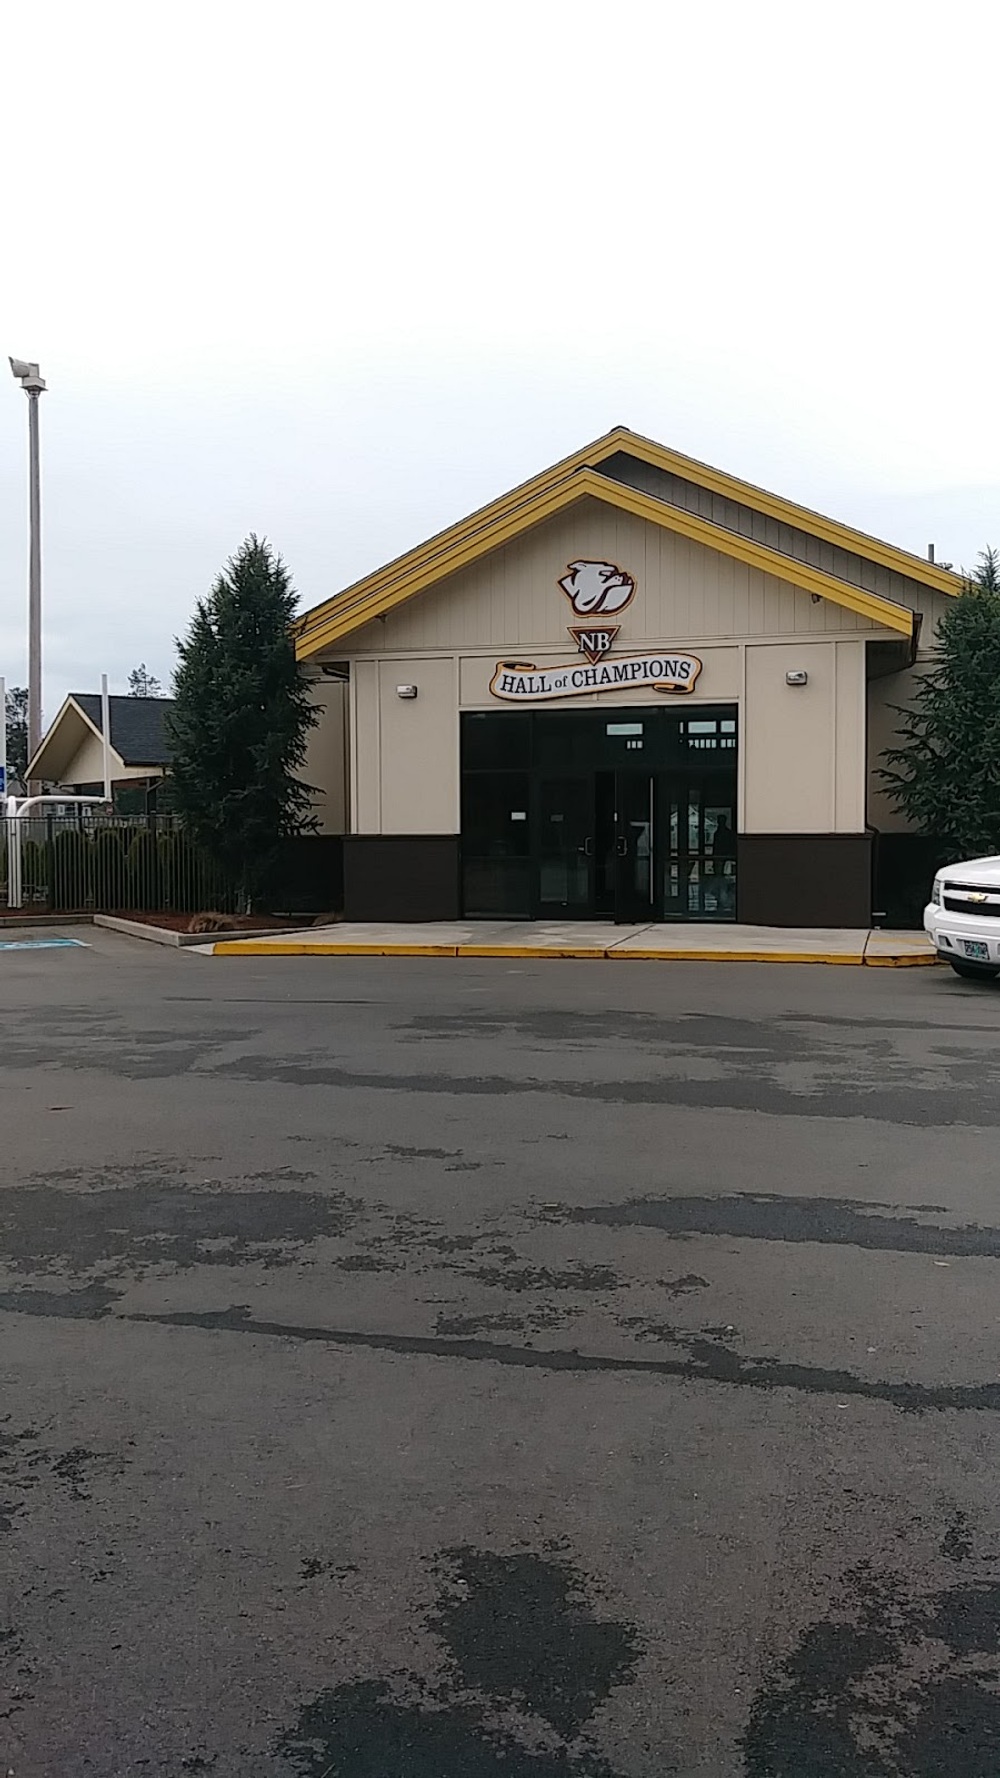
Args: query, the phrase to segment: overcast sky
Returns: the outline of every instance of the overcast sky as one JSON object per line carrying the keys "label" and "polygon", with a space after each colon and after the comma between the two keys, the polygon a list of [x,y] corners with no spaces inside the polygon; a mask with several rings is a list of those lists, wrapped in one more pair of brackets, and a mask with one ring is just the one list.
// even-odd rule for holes
{"label": "overcast sky", "polygon": [[[267,535],[286,557],[303,603],[309,605],[618,422],[908,547],[965,565],[1000,534],[995,104],[1000,8],[958,0],[629,1],[583,0],[395,0],[147,5],[6,0],[0,144],[4,176],[0,351],[39,360],[50,390],[42,399],[46,714],[108,670],[117,690],[140,659],[165,680],[194,600],[248,530]],[[0,674],[23,683],[26,669],[26,400],[12,379],[0,384]]]}

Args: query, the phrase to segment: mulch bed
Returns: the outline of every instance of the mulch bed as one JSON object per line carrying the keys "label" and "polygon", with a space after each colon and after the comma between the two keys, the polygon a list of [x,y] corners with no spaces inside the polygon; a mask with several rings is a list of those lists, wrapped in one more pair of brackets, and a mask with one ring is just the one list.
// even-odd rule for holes
{"label": "mulch bed", "polygon": [[[190,931],[193,915],[189,913],[165,913],[150,911],[124,911],[115,917],[138,923],[147,924],[165,930],[186,933]],[[242,932],[259,930],[263,931],[286,930],[291,926],[312,924],[312,917],[249,915],[234,916],[234,928]]]}

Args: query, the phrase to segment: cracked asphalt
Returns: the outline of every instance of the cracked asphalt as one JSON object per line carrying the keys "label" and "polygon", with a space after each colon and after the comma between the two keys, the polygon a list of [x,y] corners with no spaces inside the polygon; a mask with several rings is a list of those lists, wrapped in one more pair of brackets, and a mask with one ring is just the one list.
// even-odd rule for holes
{"label": "cracked asphalt", "polygon": [[0,954],[0,1770],[17,1778],[183,1778],[995,1778],[1000,1766],[1000,1091],[1000,989],[963,984],[944,971],[434,959],[207,959],[76,927],[84,947]]}

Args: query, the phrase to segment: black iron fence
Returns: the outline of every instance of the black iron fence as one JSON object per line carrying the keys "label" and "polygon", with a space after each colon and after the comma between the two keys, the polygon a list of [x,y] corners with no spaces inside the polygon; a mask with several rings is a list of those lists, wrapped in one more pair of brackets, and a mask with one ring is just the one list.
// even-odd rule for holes
{"label": "black iron fence", "polygon": [[235,911],[236,889],[192,841],[174,817],[156,816],[129,818],[81,809],[67,813],[47,812],[20,820],[0,819],[0,894],[11,912],[11,853],[16,844],[15,826],[20,829],[20,906],[26,909],[72,912],[156,911],[178,913],[208,910]]}
{"label": "black iron fence", "polygon": [[[18,820],[0,816],[0,911],[13,913],[10,866],[15,824],[20,830],[20,908],[37,911],[126,913],[131,912],[194,913],[208,911],[237,912],[237,886],[194,844],[175,815],[123,815],[81,807],[45,812]],[[263,905],[272,911],[301,917],[339,911],[343,904],[343,842],[339,836],[304,835],[281,842]]]}

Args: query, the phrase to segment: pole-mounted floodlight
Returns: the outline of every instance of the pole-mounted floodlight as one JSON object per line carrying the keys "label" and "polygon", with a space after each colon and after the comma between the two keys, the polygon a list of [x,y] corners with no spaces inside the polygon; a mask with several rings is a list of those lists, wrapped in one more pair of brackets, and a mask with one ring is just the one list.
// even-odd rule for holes
{"label": "pole-mounted floodlight", "polygon": [[45,392],[47,386],[44,380],[40,375],[38,364],[10,357],[9,361],[13,375],[20,382],[27,393],[37,393]]}
{"label": "pole-mounted floodlight", "polygon": [[[33,759],[41,743],[41,640],[41,550],[39,429],[38,398],[47,389],[37,363],[10,357],[11,371],[27,394],[29,405],[29,619],[27,728],[28,732],[28,757]],[[29,791],[41,789],[38,784],[28,786]]]}

